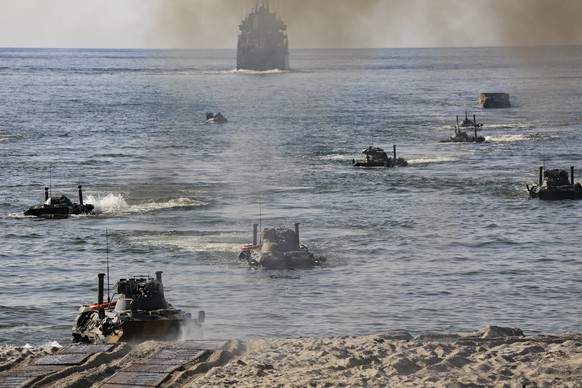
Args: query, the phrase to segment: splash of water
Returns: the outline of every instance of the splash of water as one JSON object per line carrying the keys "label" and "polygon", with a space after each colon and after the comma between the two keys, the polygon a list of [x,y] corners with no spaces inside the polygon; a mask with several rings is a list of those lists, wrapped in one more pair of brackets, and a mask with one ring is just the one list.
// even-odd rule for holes
{"label": "splash of water", "polygon": [[91,204],[95,206],[94,213],[98,214],[107,213],[115,213],[127,211],[129,207],[122,194],[117,194],[111,193],[102,198],[97,198],[91,195],[87,196],[85,203]]}

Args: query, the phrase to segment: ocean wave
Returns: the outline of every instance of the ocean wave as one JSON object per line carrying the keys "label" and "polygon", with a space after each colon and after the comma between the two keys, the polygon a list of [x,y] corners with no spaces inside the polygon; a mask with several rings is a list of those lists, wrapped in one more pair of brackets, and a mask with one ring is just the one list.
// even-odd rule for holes
{"label": "ocean wave", "polygon": [[170,199],[166,201],[154,201],[131,205],[128,204],[122,194],[110,193],[104,197],[99,198],[89,195],[85,202],[95,206],[94,213],[99,214],[130,213],[142,213],[174,208],[194,207],[207,205],[207,203],[202,201],[190,198],[182,198]]}
{"label": "ocean wave", "polygon": [[429,164],[433,164],[453,162],[460,160],[461,158],[457,156],[428,156],[420,158],[412,159],[407,160],[409,165]]}
{"label": "ocean wave", "polygon": [[527,134],[504,134],[502,135],[493,135],[485,136],[486,141],[489,142],[513,142],[526,141],[531,140],[532,136],[533,135]]}

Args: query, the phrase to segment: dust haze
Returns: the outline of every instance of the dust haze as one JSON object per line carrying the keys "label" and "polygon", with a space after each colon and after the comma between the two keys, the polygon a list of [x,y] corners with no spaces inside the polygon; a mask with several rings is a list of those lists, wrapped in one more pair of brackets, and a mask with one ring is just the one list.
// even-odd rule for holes
{"label": "dust haze", "polygon": [[[575,0],[405,0],[271,0],[271,8],[287,23],[290,46],[294,48],[409,47],[486,46],[556,45],[571,45],[582,44],[582,1]],[[235,48],[239,22],[248,14],[255,0],[164,0],[156,10],[155,36],[159,36],[158,45],[182,48]]]}
{"label": "dust haze", "polygon": [[[582,0],[270,0],[271,7],[288,26],[290,48],[361,48],[480,46],[569,45],[582,45]],[[255,0],[82,0],[61,0],[57,1],[37,0],[0,0],[0,47],[159,48],[236,48],[238,26],[254,5]]]}

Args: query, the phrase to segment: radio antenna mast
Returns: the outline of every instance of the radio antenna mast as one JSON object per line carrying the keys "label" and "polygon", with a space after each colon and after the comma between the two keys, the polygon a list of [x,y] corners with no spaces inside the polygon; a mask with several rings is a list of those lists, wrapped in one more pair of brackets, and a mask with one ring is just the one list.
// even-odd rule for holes
{"label": "radio antenna mast", "polygon": [[108,255],[109,251],[108,242],[108,231],[106,228],[106,267],[107,279],[107,283],[108,303],[112,302],[111,301],[110,296],[110,286],[109,267],[109,260]]}
{"label": "radio antenna mast", "polygon": [[[260,194],[259,197],[259,236],[261,236],[262,226],[262,194]],[[262,238],[260,238],[259,241],[260,244],[262,244]]]}

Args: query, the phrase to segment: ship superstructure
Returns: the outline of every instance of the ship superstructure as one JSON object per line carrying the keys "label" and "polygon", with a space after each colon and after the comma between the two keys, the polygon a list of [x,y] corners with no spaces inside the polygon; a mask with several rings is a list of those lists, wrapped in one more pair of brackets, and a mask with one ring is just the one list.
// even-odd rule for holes
{"label": "ship superstructure", "polygon": [[289,68],[289,59],[288,40],[286,30],[286,26],[280,18],[275,13],[270,11],[269,0],[255,0],[255,6],[251,12],[239,26],[240,30],[237,48],[237,69],[264,71],[276,69],[281,70],[285,70]]}

